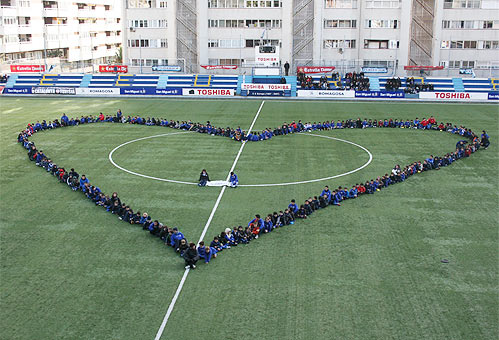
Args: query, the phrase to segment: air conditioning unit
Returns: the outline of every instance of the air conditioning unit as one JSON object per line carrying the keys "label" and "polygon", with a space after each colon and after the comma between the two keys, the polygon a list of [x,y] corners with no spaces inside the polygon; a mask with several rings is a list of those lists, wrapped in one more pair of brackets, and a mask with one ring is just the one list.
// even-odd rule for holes
{"label": "air conditioning unit", "polygon": [[338,53],[343,54],[344,50],[343,48],[339,48],[338,51]]}
{"label": "air conditioning unit", "polygon": [[130,32],[135,32],[135,28],[133,27],[131,27],[129,28]]}

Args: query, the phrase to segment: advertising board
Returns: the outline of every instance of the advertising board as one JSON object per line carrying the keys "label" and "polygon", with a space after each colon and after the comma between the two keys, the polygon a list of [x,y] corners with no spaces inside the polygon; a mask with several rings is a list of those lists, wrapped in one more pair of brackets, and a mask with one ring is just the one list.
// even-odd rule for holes
{"label": "advertising board", "polygon": [[87,95],[91,96],[110,95],[119,95],[120,93],[120,89],[118,88],[109,88],[111,87],[105,88],[95,88],[89,87],[91,88],[76,88],[76,95]]}
{"label": "advertising board", "polygon": [[402,91],[355,91],[355,97],[358,98],[385,98],[389,99],[396,98],[405,98],[405,93]]}
{"label": "advertising board", "polygon": [[127,73],[128,71],[128,66],[126,65],[99,65],[99,72],[104,73]]}
{"label": "advertising board", "polygon": [[34,94],[45,94],[64,95],[75,95],[76,93],[76,89],[72,87],[32,87],[31,93]]}
{"label": "advertising board", "polygon": [[256,90],[275,91],[290,91],[291,89],[291,84],[260,84],[248,83],[245,83],[241,84],[241,90]]}
{"label": "advertising board", "polygon": [[327,90],[298,90],[297,92],[297,96],[300,97],[321,98],[319,97],[326,98],[354,98],[355,96],[355,91],[349,91]]}
{"label": "advertising board", "polygon": [[234,96],[235,94],[235,90],[233,89],[223,89],[215,88],[217,89],[200,88],[202,89],[196,88],[183,88],[182,91],[182,95],[187,96],[196,96],[211,97],[230,96]]}
{"label": "advertising board", "polygon": [[419,99],[429,99],[446,102],[447,100],[448,102],[455,101],[468,101],[481,100],[485,100],[489,99],[488,93],[482,92],[419,92]]}
{"label": "advertising board", "polygon": [[45,72],[45,66],[43,65],[10,65],[10,68],[11,72]]}
{"label": "advertising board", "polygon": [[297,69],[297,73],[313,74],[314,73],[330,73],[336,68],[333,66],[328,67],[320,66],[298,66]]}

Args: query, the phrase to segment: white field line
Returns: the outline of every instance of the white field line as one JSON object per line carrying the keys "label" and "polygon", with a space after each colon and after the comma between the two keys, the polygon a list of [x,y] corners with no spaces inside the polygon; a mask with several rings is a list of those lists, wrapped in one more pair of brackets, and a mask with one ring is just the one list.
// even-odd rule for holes
{"label": "white field line", "polygon": [[[184,273],[178,287],[172,300],[168,308],[164,318],[160,327],[156,335],[155,340],[160,340],[166,325],[173,310],[177,300],[182,290],[183,286],[190,271],[190,268],[187,268]],[[197,243],[198,245],[200,241],[202,241],[210,225],[214,215],[218,207],[222,197],[227,187],[223,186],[208,219],[200,237]],[[246,141],[243,141],[236,157],[228,174],[226,181],[228,181],[230,177],[230,173],[234,170],[246,143]],[[250,133],[264,105],[265,101],[262,102],[254,118],[248,131]]]}
{"label": "white field line", "polygon": [[[364,151],[369,155],[369,160],[361,166],[353,170],[340,174],[316,179],[291,182],[259,184],[239,184],[239,187],[261,187],[284,186],[300,184],[304,184],[328,180],[348,175],[359,171],[369,165],[373,158],[371,152],[366,148],[360,145],[350,141],[333,137],[310,133],[302,133],[297,135],[311,136],[335,140],[350,144],[362,149]],[[197,185],[195,182],[188,182],[155,177],[142,174],[124,168],[115,163],[112,157],[114,152],[123,146],[141,140],[153,138],[184,133],[189,133],[187,132],[177,132],[173,133],[170,133],[151,136],[141,138],[129,141],[118,146],[111,151],[108,158],[113,165],[121,170],[134,175],[155,180],[180,184]],[[235,169],[231,169],[232,172]],[[227,177],[226,181],[228,181]]]}
{"label": "white field line", "polygon": [[316,179],[299,181],[291,182],[278,183],[262,184],[254,184],[238,185],[244,187],[261,187],[280,186],[284,186],[310,183],[328,180],[348,175],[356,172],[368,166],[372,162],[373,156],[370,151],[366,148],[360,145],[350,141],[333,137],[310,133],[306,134],[302,134],[302,135],[319,137],[339,141],[353,145],[361,149],[366,152],[369,156],[369,160],[361,166],[353,170],[340,174]]}
{"label": "white field line", "polygon": [[155,180],[174,183],[181,184],[185,184],[196,185],[197,183],[181,181],[166,179],[145,175],[135,172],[134,172],[122,167],[116,163],[114,161],[112,157],[114,152],[120,148],[131,143],[139,141],[158,137],[163,136],[175,135],[180,134],[191,133],[188,131],[181,132],[175,132],[157,135],[144,137],[132,140],[124,143],[116,147],[109,153],[108,158],[111,163],[117,168],[130,174],[138,176]]}

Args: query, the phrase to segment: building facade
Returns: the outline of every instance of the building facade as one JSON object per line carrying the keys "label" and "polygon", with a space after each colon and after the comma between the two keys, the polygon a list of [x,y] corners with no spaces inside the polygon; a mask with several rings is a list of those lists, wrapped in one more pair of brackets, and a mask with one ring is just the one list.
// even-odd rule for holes
{"label": "building facade", "polygon": [[444,70],[432,71],[431,75],[450,76],[459,74],[460,70],[472,70],[478,76],[499,76],[499,0],[215,0],[94,0],[90,3],[82,3],[69,0],[1,0],[0,55],[3,66],[14,63],[26,63],[56,65],[54,72],[67,70],[94,71],[92,66],[114,62],[119,46],[123,43],[123,63],[129,66],[130,72],[145,73],[177,67],[188,73],[204,73],[210,65],[236,65],[238,70],[209,70],[210,72],[247,73],[256,65],[255,48],[262,45],[279,46],[279,64],[289,63],[294,74],[297,66],[335,66],[340,73],[365,69],[385,71],[387,75],[406,75],[405,66],[443,66]]}
{"label": "building facade", "polygon": [[280,49],[280,63],[290,62],[293,73],[296,66],[334,66],[341,72],[360,71],[362,67],[381,70],[386,69],[388,74],[407,75],[403,67],[409,65],[432,66],[444,66],[444,70],[432,71],[431,75],[446,76],[457,75],[461,69],[473,69],[477,76],[495,76],[499,70],[499,0],[270,0],[249,1],[243,0],[127,0],[124,7],[125,37],[125,61],[136,68],[142,64],[142,72],[154,65],[182,65],[188,73],[204,72],[200,65],[237,65],[240,73],[248,72],[255,63],[254,47],[263,44],[279,45]]}
{"label": "building facade", "polygon": [[1,20],[0,29],[0,59],[3,73],[8,71],[9,65],[18,64],[34,64],[45,65],[47,70],[54,72],[67,72],[72,71],[89,72],[96,71],[99,64],[107,64],[115,61],[122,42],[121,0],[94,0],[90,3],[67,0],[1,0],[0,16]]}

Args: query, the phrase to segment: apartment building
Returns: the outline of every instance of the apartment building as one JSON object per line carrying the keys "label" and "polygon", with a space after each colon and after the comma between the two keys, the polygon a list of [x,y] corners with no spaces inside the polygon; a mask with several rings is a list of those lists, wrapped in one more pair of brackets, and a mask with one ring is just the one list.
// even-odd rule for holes
{"label": "apartment building", "polygon": [[155,65],[182,65],[186,72],[204,72],[200,65],[237,65],[240,72],[248,72],[255,63],[255,47],[264,44],[280,46],[280,63],[290,62],[294,71],[296,66],[304,65],[317,66],[334,66],[342,72],[359,70],[363,67],[382,70],[386,69],[388,74],[406,75],[405,66],[411,65],[432,66],[444,66],[444,70],[432,71],[432,74],[442,76],[459,74],[461,69],[473,69],[477,76],[492,76],[499,71],[499,0],[258,0],[127,0],[124,9],[124,30],[125,62],[137,69],[147,73]]}
{"label": "apartment building", "polygon": [[54,72],[62,72],[75,71],[88,72],[97,71],[98,64],[107,64],[114,61],[122,42],[121,0],[93,0],[89,2],[69,0],[1,0],[0,5],[0,58],[3,72],[7,71],[11,64],[32,64],[45,65],[47,70]]}

